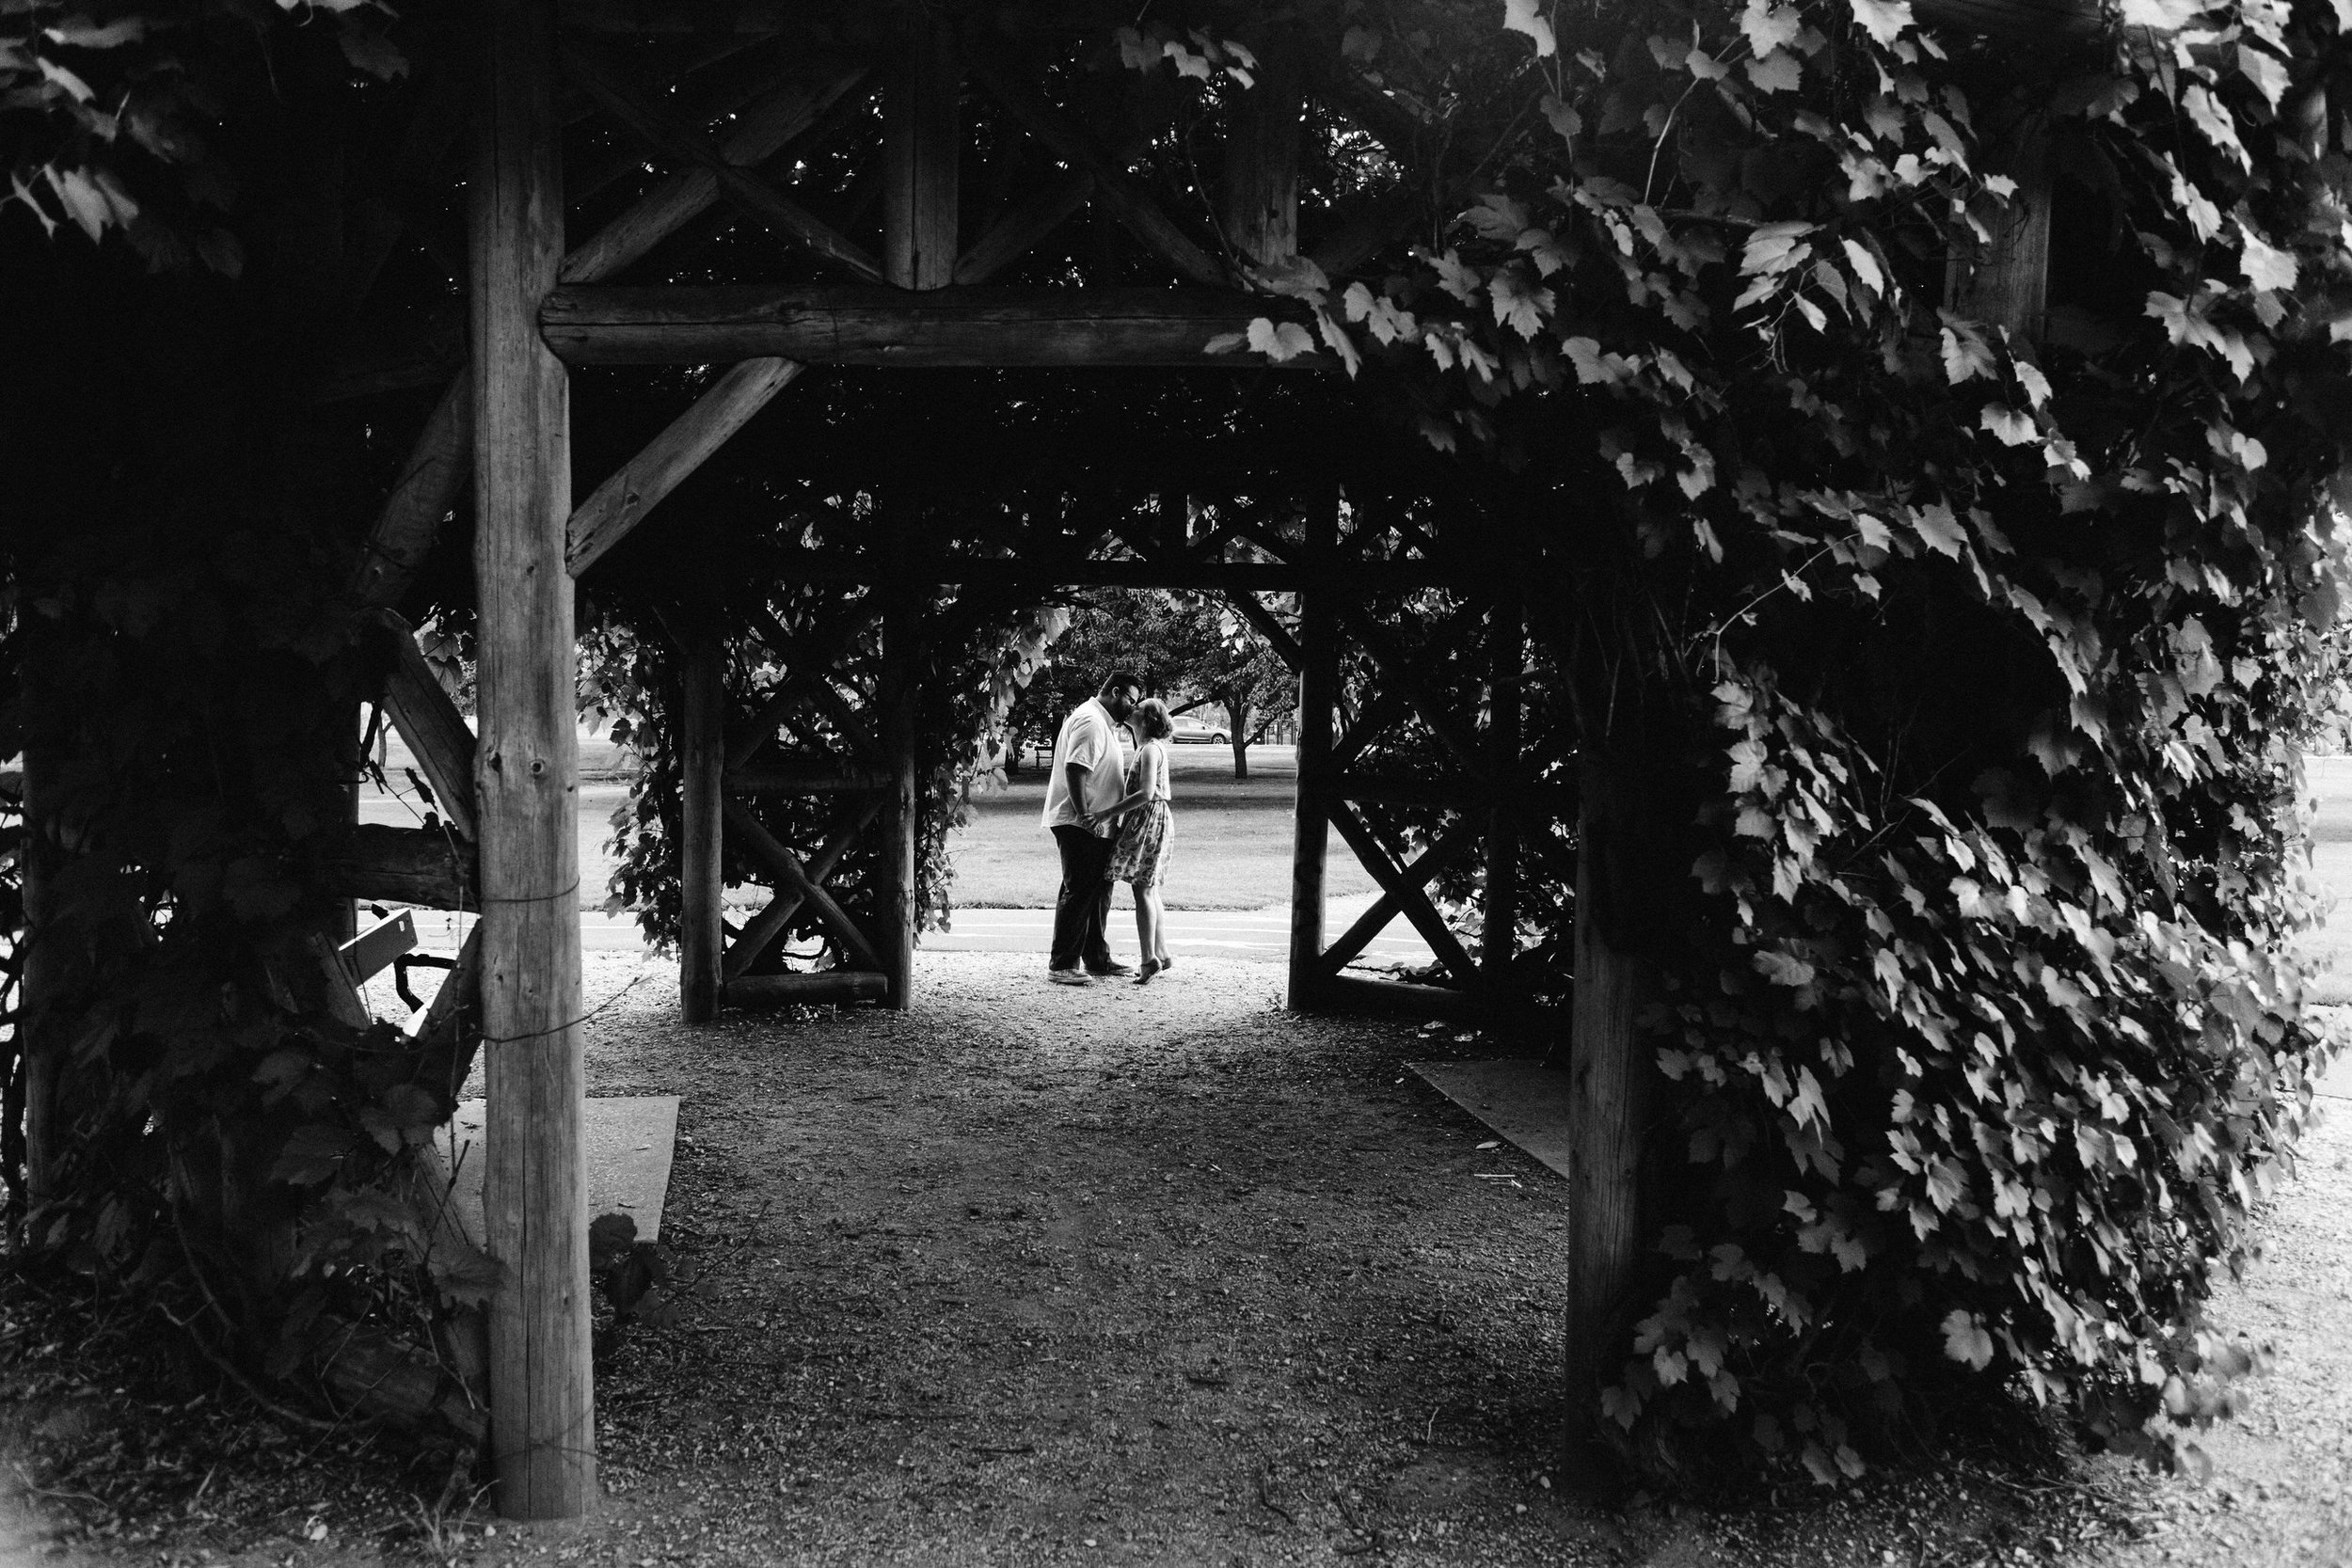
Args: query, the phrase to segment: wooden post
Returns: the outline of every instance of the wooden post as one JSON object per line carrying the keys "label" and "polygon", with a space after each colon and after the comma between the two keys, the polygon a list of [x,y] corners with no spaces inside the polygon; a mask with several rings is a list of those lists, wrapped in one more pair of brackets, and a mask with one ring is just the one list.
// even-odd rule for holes
{"label": "wooden post", "polygon": [[2002,172],[2014,179],[2019,189],[1991,225],[1992,242],[1973,256],[1956,254],[1948,264],[1947,290],[1954,311],[2005,328],[2025,346],[2036,344],[2042,337],[2046,308],[2053,186],[2047,134],[2028,130],[2011,150]]}
{"label": "wooden post", "polygon": [[1521,745],[1521,678],[1525,654],[1522,609],[1516,594],[1500,597],[1492,609],[1491,632],[1493,640],[1487,745],[1490,788],[1486,830],[1486,876],[1480,967],[1485,988],[1499,1000],[1516,951],[1519,874],[1515,797]]}
{"label": "wooden post", "polygon": [[[1338,692],[1338,629],[1335,610],[1328,590],[1301,593],[1298,733],[1293,868],[1293,895],[1287,1006],[1295,1012],[1312,1009],[1321,979],[1318,961],[1324,947],[1326,872],[1333,781],[1331,777],[1332,717]],[[1336,543],[1336,491],[1327,506],[1318,506],[1309,520],[1308,560],[1311,565],[1327,561]]]}
{"label": "wooden post", "polygon": [[961,72],[953,29],[936,19],[916,20],[913,40],[885,90],[884,155],[884,274],[894,287],[920,290],[943,288],[953,281],[958,259],[958,213],[961,139],[958,104]]}
{"label": "wooden post", "polygon": [[574,609],[564,538],[570,511],[567,378],[537,330],[541,301],[555,282],[564,245],[554,0],[486,0],[476,14],[484,79],[469,199],[480,720],[475,784],[481,829],[483,1003],[487,1097],[485,1214],[488,1249],[503,1267],[491,1307],[492,1449],[501,1513],[512,1518],[560,1518],[582,1513],[596,1497],[581,1118],[584,1081],[577,860]]}
{"label": "wooden post", "polygon": [[1244,261],[1276,267],[1297,253],[1298,176],[1303,88],[1296,53],[1286,40],[1274,40],[1258,50],[1259,70],[1252,86],[1238,94],[1225,145],[1225,168],[1220,191],[1219,218],[1228,243]]}
{"label": "wooden post", "polygon": [[1597,1390],[1615,1370],[1605,1363],[1643,1241],[1639,1172],[1649,1078],[1636,1020],[1641,991],[1637,960],[1610,942],[1612,905],[1631,891],[1614,886],[1611,874],[1612,834],[1620,831],[1627,781],[1589,736],[1582,759],[1573,940],[1575,972],[1570,1063],[1570,1244],[1565,1365],[1571,1443],[1589,1437],[1601,1418]]}
{"label": "wooden post", "polygon": [[917,835],[915,738],[915,657],[920,642],[919,610],[910,594],[895,594],[885,609],[883,626],[883,670],[879,687],[881,739],[891,773],[879,820],[882,879],[874,937],[889,985],[885,1006],[902,1011],[910,1005],[913,958],[918,923],[915,891]]}
{"label": "wooden post", "polygon": [[716,635],[697,632],[686,649],[683,667],[681,902],[680,956],[681,1015],[687,1023],[707,1022],[717,1015],[721,998],[721,969],[723,948],[722,864],[726,715],[723,677],[724,649]]}

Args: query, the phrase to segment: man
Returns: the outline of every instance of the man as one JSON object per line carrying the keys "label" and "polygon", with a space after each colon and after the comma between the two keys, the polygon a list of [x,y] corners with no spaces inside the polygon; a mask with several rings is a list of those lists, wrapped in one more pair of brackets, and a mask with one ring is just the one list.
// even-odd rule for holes
{"label": "man", "polygon": [[1116,669],[1104,679],[1097,696],[1077,706],[1061,724],[1050,767],[1042,820],[1056,840],[1062,870],[1054,925],[1048,979],[1059,984],[1087,985],[1092,976],[1126,975],[1134,972],[1112,958],[1104,936],[1112,889],[1106,873],[1113,848],[1112,825],[1101,816],[1125,794],[1124,766],[1116,732],[1141,698],[1141,682],[1130,672]]}

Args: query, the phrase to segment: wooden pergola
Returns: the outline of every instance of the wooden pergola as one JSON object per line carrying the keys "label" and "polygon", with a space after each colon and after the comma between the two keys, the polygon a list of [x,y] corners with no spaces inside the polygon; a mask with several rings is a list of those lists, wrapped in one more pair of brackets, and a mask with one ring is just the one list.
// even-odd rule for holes
{"label": "wooden pergola", "polygon": [[[469,90],[425,97],[410,144],[427,167],[474,107],[467,232],[469,361],[434,409],[374,527],[356,591],[398,633],[393,608],[469,483],[476,517],[478,739],[403,634],[383,699],[438,798],[448,831],[360,829],[344,879],[352,893],[480,911],[433,1027],[478,993],[487,1095],[486,1247],[504,1268],[489,1318],[491,1427],[501,1510],[519,1518],[577,1514],[596,1495],[580,1121],[584,1085],[576,822],[574,584],[808,366],[1233,369],[1208,343],[1281,309],[1248,276],[1304,255],[1343,276],[1428,214],[1434,187],[1408,185],[1301,211],[1302,133],[1315,105],[1403,157],[1415,136],[1408,110],[1368,86],[1331,42],[1278,33],[1256,40],[1256,84],[1232,97],[1211,244],[1136,172],[1143,128],[1067,106],[1057,58],[917,12],[871,51],[794,47],[796,8],[782,4],[698,8],[652,0],[487,0],[475,23]],[[820,634],[755,624],[783,674],[747,711],[730,708],[717,633],[685,628],[682,1012],[696,1022],[727,1006],[805,999],[911,1002],[916,777],[905,657],[920,595],[945,583],[1154,585],[1222,592],[1299,673],[1301,723],[1289,997],[1293,1006],[1370,1006],[1452,1016],[1505,1006],[1522,832],[1545,800],[1520,766],[1521,586],[1507,568],[1439,546],[1364,496],[1321,485],[1286,522],[1201,526],[1181,506],[1049,550],[909,556],[882,531],[862,550],[810,550],[793,580],[839,585],[846,611]],[[1592,1173],[1576,1200],[1603,1232],[1578,1274],[1598,1288],[1620,1276],[1632,1242],[1633,1125],[1624,1070],[1581,1062],[1585,1045],[1630,1039],[1631,986],[1580,927],[1579,1082],[1590,1085]],[[575,503],[569,437],[569,370],[602,364],[729,366],[666,430]],[[755,226],[838,282],[628,285],[630,268],[710,224]],[[1443,632],[1410,655],[1364,607],[1368,596],[1443,587],[1485,635],[1484,721],[1431,683]],[[1083,210],[1112,220],[1165,276],[1159,283],[1002,288],[992,280]],[[879,254],[798,189],[790,171],[880,98]],[[968,232],[960,178],[980,120],[1000,144],[1020,137],[1055,166]],[[1453,984],[1417,987],[1342,976],[1345,963],[1400,915],[1430,942]],[[1336,940],[1324,929],[1324,862],[1333,827],[1384,886],[1375,908]],[[1440,871],[1485,859],[1484,954],[1473,961],[1424,891]],[[821,849],[803,857],[768,832],[745,802],[779,791],[838,802]],[[1361,765],[1383,732],[1409,718],[1437,739],[1452,773],[1440,780],[1382,778]],[[850,844],[878,834],[888,880],[878,919],[853,920],[824,885]],[[1365,824],[1364,804],[1454,804],[1456,822],[1407,864]],[[730,942],[720,909],[726,836],[773,880],[774,896]],[[755,974],[761,950],[795,923],[813,924],[849,962],[819,974]],[[434,342],[348,366],[331,396],[415,384],[447,355]],[[1334,721],[1343,647],[1372,661],[1380,683],[1343,729]],[[654,176],[631,200],[567,231],[566,216],[632,168]],[[620,135],[627,150],[566,167],[565,129],[588,121]],[[861,684],[837,669],[842,651],[880,623],[880,672]],[[1295,594],[1286,619],[1259,595]]]}

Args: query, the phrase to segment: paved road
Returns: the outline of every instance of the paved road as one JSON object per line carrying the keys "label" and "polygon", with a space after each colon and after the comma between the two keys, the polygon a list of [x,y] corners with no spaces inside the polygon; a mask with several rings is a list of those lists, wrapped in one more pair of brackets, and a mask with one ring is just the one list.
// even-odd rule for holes
{"label": "paved road", "polygon": [[[1286,907],[1247,911],[1170,911],[1168,917],[1170,950],[1176,956],[1232,958],[1279,963],[1287,958],[1289,931]],[[1049,945],[1052,912],[1044,910],[962,909],[955,912],[952,931],[927,933],[921,946],[930,951],[1032,951],[1043,957]],[[1379,966],[1400,963],[1424,965],[1434,961],[1430,949],[1401,917],[1368,947],[1361,961]],[[590,951],[638,951],[644,946],[634,919],[584,912],[581,917],[583,947]],[[420,944],[427,952],[453,952],[474,918],[466,914],[416,910]],[[1345,930],[1373,900],[1357,897],[1328,900],[1326,916],[1327,940]],[[1136,946],[1132,913],[1115,909],[1110,935],[1114,954],[1132,962]]]}

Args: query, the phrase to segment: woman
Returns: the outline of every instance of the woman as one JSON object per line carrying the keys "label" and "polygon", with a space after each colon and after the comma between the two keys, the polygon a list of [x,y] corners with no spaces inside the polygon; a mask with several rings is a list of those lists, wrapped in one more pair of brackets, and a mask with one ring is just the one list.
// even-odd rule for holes
{"label": "woman", "polygon": [[1108,870],[1109,879],[1129,881],[1136,908],[1140,965],[1136,983],[1141,986],[1173,966],[1165,942],[1161,887],[1173,839],[1168,746],[1173,724],[1165,703],[1155,698],[1143,701],[1134,712],[1134,724],[1142,738],[1129,765],[1126,796],[1104,815],[1120,816],[1120,828]]}

